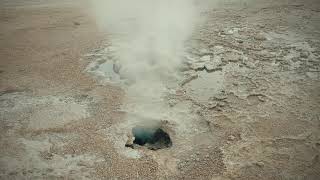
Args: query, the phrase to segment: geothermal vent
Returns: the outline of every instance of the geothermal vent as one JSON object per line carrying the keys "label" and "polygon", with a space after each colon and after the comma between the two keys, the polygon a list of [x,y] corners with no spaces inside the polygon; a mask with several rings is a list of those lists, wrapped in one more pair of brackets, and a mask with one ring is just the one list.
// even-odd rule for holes
{"label": "geothermal vent", "polygon": [[151,150],[156,150],[166,148],[168,148],[172,146],[172,142],[170,138],[169,134],[162,129],[158,127],[143,127],[137,126],[132,129],[132,133],[134,138],[133,143],[134,144],[128,144],[127,142],[126,147],[136,148],[134,147],[144,146]]}

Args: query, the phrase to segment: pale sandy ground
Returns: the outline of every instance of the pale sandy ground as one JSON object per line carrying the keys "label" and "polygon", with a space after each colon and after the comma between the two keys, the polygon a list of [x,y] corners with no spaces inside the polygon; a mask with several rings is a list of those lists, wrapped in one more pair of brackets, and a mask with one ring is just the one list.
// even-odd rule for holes
{"label": "pale sandy ground", "polygon": [[[88,3],[72,0],[60,2],[49,1],[1,1],[0,10],[0,179],[306,179],[315,180],[320,178],[320,58],[320,4],[317,0],[297,1],[241,1],[242,3],[223,3],[212,10],[203,14],[208,17],[207,22],[197,30],[188,44],[191,54],[198,58],[205,54],[222,58],[218,70],[210,74],[199,71],[199,77],[188,83],[169,99],[172,104],[164,109],[174,112],[181,110],[197,120],[186,123],[187,130],[185,135],[179,131],[178,125],[172,124],[172,138],[174,144],[172,148],[153,152],[146,149],[128,151],[124,146],[125,141],[119,137],[127,136],[129,129],[120,129],[128,124],[123,118],[125,114],[120,108],[125,94],[120,88],[106,84],[102,85],[96,78],[85,71],[87,66],[97,56],[85,57],[87,53],[103,53],[106,46],[104,34],[98,31],[94,20],[88,11]],[[141,158],[130,158],[131,153],[139,152]]]}
{"label": "pale sandy ground", "polygon": [[[83,139],[87,145],[82,144],[77,147],[70,147],[69,151],[83,151],[80,149],[88,149],[88,155],[91,148],[95,149],[94,143],[89,136],[96,136],[92,133],[85,132],[95,126],[107,126],[111,121],[110,112],[117,107],[122,95],[117,88],[98,86],[84,71],[86,63],[81,63],[80,58],[91,49],[98,47],[101,40],[101,33],[97,31],[95,22],[88,13],[87,4],[83,1],[1,1],[0,17],[1,21],[0,41],[1,99],[1,152],[0,175],[1,179],[32,179],[36,178],[45,179],[64,177],[76,177],[84,176],[78,167],[76,172],[69,168],[70,164],[59,159],[55,162],[43,163],[37,160],[39,152],[50,147],[42,144],[42,140],[48,141],[49,136],[71,135],[77,131],[81,134],[89,134]],[[103,103],[94,109],[98,112],[87,119],[89,115],[87,104],[94,95]],[[67,128],[66,123],[80,119],[81,126]],[[110,147],[106,141],[95,146],[101,146],[98,151],[103,151],[107,152]],[[34,143],[28,151],[24,143],[26,137]],[[39,145],[37,141],[38,137],[42,139]],[[36,121],[30,121],[28,117],[32,117]],[[55,172],[56,166],[61,172]],[[99,124],[93,122],[102,120]],[[77,143],[81,141],[79,139],[73,142]],[[91,108],[97,105],[92,103]],[[64,152],[65,155],[71,152]],[[65,129],[60,129],[65,125]],[[87,124],[83,125],[81,121]]]}

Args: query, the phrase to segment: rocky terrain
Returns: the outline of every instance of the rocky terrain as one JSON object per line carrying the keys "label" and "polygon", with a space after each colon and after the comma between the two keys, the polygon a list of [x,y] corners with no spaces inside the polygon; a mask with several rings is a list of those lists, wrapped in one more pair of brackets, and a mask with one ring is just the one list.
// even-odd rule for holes
{"label": "rocky terrain", "polygon": [[[167,88],[161,98],[141,103],[139,97],[133,97],[128,94],[131,84],[127,77],[123,77],[117,64],[117,46],[107,41],[112,34],[105,35],[97,30],[91,17],[82,4],[72,1],[57,3],[42,2],[29,4],[17,1],[18,6],[4,1],[1,13],[0,56],[1,60],[0,127],[0,179],[7,179],[245,179],[319,179],[320,173],[320,3],[315,0],[278,1],[254,0],[221,2],[201,13],[206,20],[196,28],[192,36],[186,43],[186,53],[181,56],[183,64],[178,71],[178,75],[173,77],[169,76],[165,83]],[[133,144],[132,129],[151,119],[169,134],[172,141],[172,146],[154,151],[146,147]]]}

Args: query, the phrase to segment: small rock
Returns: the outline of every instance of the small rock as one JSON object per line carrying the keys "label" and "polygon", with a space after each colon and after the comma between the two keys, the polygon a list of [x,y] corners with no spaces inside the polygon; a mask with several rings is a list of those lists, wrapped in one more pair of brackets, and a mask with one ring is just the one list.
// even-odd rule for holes
{"label": "small rock", "polygon": [[234,33],[232,29],[227,31],[224,33],[227,35],[232,35]]}
{"label": "small rock", "polygon": [[213,108],[217,107],[218,103],[216,101],[212,101],[208,103],[208,107],[209,109],[213,109]]}
{"label": "small rock", "polygon": [[308,51],[304,51],[300,53],[300,57],[302,58],[306,58],[305,59],[309,57],[309,52]]}
{"label": "small rock", "polygon": [[225,34],[227,35],[231,35],[235,33],[238,33],[239,29],[240,28],[231,28],[233,29],[229,29]]}
{"label": "small rock", "polygon": [[222,31],[219,32],[219,36],[224,37],[225,37],[226,33],[223,29]]}
{"label": "small rock", "polygon": [[257,162],[253,164],[257,165],[256,166],[260,167],[264,167],[264,163],[262,162]]}
{"label": "small rock", "polygon": [[226,104],[226,103],[222,101],[218,103],[219,108],[220,107],[224,107]]}
{"label": "small rock", "polygon": [[255,34],[254,39],[255,39],[259,41],[264,41],[268,39],[261,33],[260,33],[256,35]]}
{"label": "small rock", "polygon": [[241,39],[237,39],[236,41],[241,44],[245,42]]}

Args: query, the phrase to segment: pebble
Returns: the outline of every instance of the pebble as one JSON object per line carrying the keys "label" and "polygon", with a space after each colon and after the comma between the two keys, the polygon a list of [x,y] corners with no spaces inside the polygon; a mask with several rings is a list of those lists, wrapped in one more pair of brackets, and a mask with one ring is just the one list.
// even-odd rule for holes
{"label": "pebble", "polygon": [[304,51],[300,53],[300,57],[303,58],[308,58],[309,56],[309,52],[308,51]]}
{"label": "pebble", "polygon": [[235,33],[238,33],[239,29],[240,28],[233,28],[229,30],[224,34],[229,35],[231,35]]}
{"label": "pebble", "polygon": [[260,167],[264,167],[264,163],[262,162],[257,162],[253,164],[257,165],[256,166]]}
{"label": "pebble", "polygon": [[255,39],[259,41],[264,41],[268,39],[261,33],[260,33],[256,35],[255,34],[254,39]]}
{"label": "pebble", "polygon": [[213,108],[217,107],[218,103],[216,101],[212,101],[208,103],[208,107],[209,109],[213,109]]}
{"label": "pebble", "polygon": [[222,101],[218,103],[219,107],[223,107],[227,104],[226,103]]}
{"label": "pebble", "polygon": [[231,30],[229,30],[225,32],[225,35],[233,35],[234,32]]}
{"label": "pebble", "polygon": [[237,39],[236,41],[241,44],[245,42],[241,39]]}
{"label": "pebble", "polygon": [[226,33],[223,29],[222,31],[219,32],[219,36],[224,37],[225,37]]}

